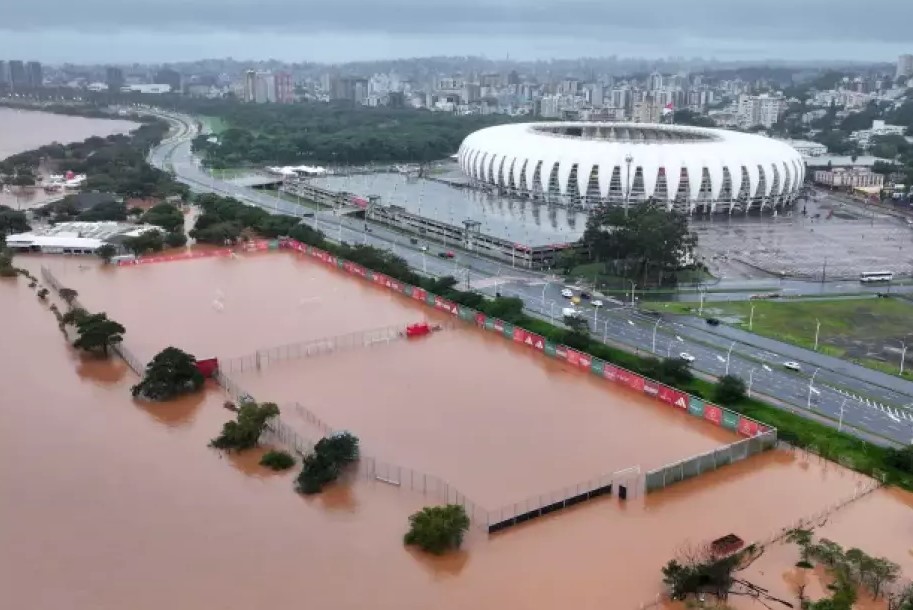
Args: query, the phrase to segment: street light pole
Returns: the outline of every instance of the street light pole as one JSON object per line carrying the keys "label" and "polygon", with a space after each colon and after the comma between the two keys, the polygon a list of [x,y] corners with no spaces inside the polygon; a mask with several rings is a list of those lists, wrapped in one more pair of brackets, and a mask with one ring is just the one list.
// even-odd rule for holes
{"label": "street light pole", "polygon": [[844,414],[844,408],[847,401],[849,397],[845,398],[841,404],[839,416],[838,427],[838,432],[842,432],[842,425]]}
{"label": "street light pole", "polygon": [[808,388],[807,407],[810,411],[810,405],[811,395],[813,390],[818,393],[813,387],[814,379],[818,372],[819,372],[820,368],[816,368],[815,372],[813,374],[810,379]]}
{"label": "street light pole", "polygon": [[816,330],[814,344],[814,351],[818,350],[819,335],[820,329],[820,320],[816,319]]}
{"label": "street light pole", "polygon": [[733,341],[727,353],[726,362],[726,369],[725,374],[728,375],[729,373],[730,361],[731,353],[736,343],[737,342]]}
{"label": "street light pole", "polygon": [[654,353],[656,352],[656,335],[659,323],[661,322],[661,319],[657,319],[656,323],[654,325],[652,337],[652,347],[651,352]]}
{"label": "street light pole", "polygon": [[747,389],[747,397],[751,399],[751,391],[753,380],[753,375],[756,369],[752,368],[749,372],[749,381]]}
{"label": "street light pole", "polygon": [[753,316],[755,307],[752,303],[750,310],[749,330],[751,331],[753,328]]}
{"label": "street light pole", "polygon": [[700,296],[699,317],[702,316],[703,307],[704,305],[705,292],[704,288],[699,290]]}
{"label": "street light pole", "polygon": [[630,301],[632,309],[634,308],[635,304],[635,299],[636,283],[632,280],[627,280],[630,282],[632,287],[631,292],[631,297]]}
{"label": "street light pole", "polygon": [[902,376],[904,372],[905,356],[908,347],[905,342],[901,342],[902,347],[901,358],[899,374]]}

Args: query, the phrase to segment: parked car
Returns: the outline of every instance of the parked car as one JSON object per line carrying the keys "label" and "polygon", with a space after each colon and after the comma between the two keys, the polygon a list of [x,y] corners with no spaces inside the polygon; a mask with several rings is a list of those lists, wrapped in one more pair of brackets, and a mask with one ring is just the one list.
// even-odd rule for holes
{"label": "parked car", "polygon": [[695,357],[689,353],[685,352],[683,352],[679,354],[679,358],[689,363],[693,363],[695,361]]}
{"label": "parked car", "polygon": [[561,292],[562,297],[567,298],[571,298],[575,295],[574,294],[572,290],[568,288],[564,288]]}
{"label": "parked car", "polygon": [[447,259],[451,259],[454,258],[455,254],[451,251],[442,251],[438,253],[439,257]]}
{"label": "parked car", "polygon": [[596,308],[599,308],[604,306],[603,300],[595,299],[591,301],[591,305]]}
{"label": "parked car", "polygon": [[783,367],[789,370],[798,372],[801,371],[801,366],[798,362],[792,361],[787,361],[783,363]]}
{"label": "parked car", "polygon": [[717,326],[720,324],[720,320],[716,318],[712,317],[706,319],[706,323],[709,325],[713,326]]}
{"label": "parked car", "polygon": [[589,300],[591,299],[591,295],[587,292],[581,292],[579,296],[580,296],[581,299],[585,300]]}

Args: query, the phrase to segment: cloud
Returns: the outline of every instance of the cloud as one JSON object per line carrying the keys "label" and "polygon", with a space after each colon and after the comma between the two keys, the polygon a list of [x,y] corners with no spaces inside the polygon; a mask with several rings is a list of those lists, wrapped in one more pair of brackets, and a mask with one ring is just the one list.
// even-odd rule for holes
{"label": "cloud", "polygon": [[856,18],[857,7],[843,9],[832,0],[768,0],[758,3],[741,0],[655,0],[648,2],[605,0],[466,0],[437,2],[424,0],[180,0],[43,0],[40,12],[31,4],[19,1],[5,8],[0,29],[38,31],[66,27],[91,33],[125,30],[151,30],[163,33],[185,33],[217,31],[295,33],[303,35],[317,32],[460,35],[483,34],[537,37],[572,36],[611,42],[652,42],[660,46],[682,38],[740,38],[771,41],[817,40],[874,41],[896,37],[909,39],[909,25],[913,20],[913,3],[909,0],[868,0],[864,14],[883,18]]}

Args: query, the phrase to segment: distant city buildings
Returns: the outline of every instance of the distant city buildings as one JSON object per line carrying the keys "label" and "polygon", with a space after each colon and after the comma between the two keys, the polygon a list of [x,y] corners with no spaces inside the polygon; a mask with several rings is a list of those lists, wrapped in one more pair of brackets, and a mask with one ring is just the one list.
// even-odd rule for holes
{"label": "distant city buildings", "polygon": [[268,72],[257,72],[253,70],[247,70],[244,75],[243,100],[247,102],[258,103],[294,103],[294,89],[291,75],[286,72],[279,72],[275,74]]}
{"label": "distant city buildings", "polygon": [[804,157],[819,157],[827,154],[828,150],[826,146],[817,142],[806,140],[796,140],[786,139],[788,140],[782,140],[791,146]]}
{"label": "distant city buildings", "polygon": [[898,57],[895,78],[896,79],[913,77],[913,54],[903,54]]}
{"label": "distant city buildings", "polygon": [[907,127],[887,124],[884,120],[873,120],[872,127],[868,129],[851,132],[850,139],[860,144],[861,147],[867,148],[871,145],[873,137],[894,135],[899,136],[903,136]]}
{"label": "distant city buildings", "polygon": [[786,109],[787,103],[783,96],[766,94],[754,95],[742,94],[739,99],[738,117],[742,126],[747,128],[759,125],[769,128],[776,124]]}
{"label": "distant city buildings", "polygon": [[124,75],[122,69],[117,67],[106,67],[106,75],[105,82],[109,91],[119,91],[124,87],[125,83]]}

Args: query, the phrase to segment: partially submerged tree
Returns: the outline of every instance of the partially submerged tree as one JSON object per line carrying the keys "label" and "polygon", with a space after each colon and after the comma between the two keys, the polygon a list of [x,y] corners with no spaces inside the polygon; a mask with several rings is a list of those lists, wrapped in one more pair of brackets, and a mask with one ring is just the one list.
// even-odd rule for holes
{"label": "partially submerged tree", "polygon": [[72,307],[73,302],[78,296],[78,292],[73,289],[65,287],[59,288],[59,295],[61,298],[67,305]]}
{"label": "partially submerged tree", "polygon": [[144,378],[131,389],[133,396],[156,401],[162,401],[171,399],[183,394],[198,391],[203,385],[204,379],[197,367],[195,357],[175,347],[168,347],[155,356],[147,365]]}
{"label": "partially submerged tree", "polygon": [[280,471],[290,469],[295,463],[295,459],[291,454],[285,451],[277,450],[267,451],[261,458],[259,464],[275,471]]}
{"label": "partially submerged tree", "polygon": [[462,505],[449,504],[442,506],[427,507],[409,516],[410,529],[404,536],[404,544],[409,545],[415,545],[428,552],[438,555],[450,550],[460,548],[465,532],[469,529],[470,520]]}
{"label": "partially submerged tree", "polygon": [[112,258],[114,257],[117,251],[116,247],[114,245],[106,243],[96,249],[95,254],[101,258],[105,264],[110,263]]}
{"label": "partially submerged tree", "polygon": [[225,423],[219,436],[210,441],[210,447],[231,451],[243,451],[257,446],[260,436],[265,429],[270,418],[278,416],[280,412],[279,407],[274,403],[265,403],[259,404],[251,401],[242,403],[238,410],[236,419]]}
{"label": "partially submerged tree", "polygon": [[74,347],[90,352],[99,352],[106,357],[111,346],[122,342],[125,328],[117,322],[109,319],[105,313],[87,314],[76,322],[77,338],[74,342]]}
{"label": "partially submerged tree", "polygon": [[314,451],[304,456],[302,460],[302,469],[296,481],[296,489],[299,493],[312,494],[321,492],[324,486],[336,480],[346,466],[358,460],[360,454],[358,438],[347,432],[339,432],[323,438],[315,445]]}

